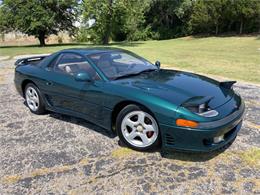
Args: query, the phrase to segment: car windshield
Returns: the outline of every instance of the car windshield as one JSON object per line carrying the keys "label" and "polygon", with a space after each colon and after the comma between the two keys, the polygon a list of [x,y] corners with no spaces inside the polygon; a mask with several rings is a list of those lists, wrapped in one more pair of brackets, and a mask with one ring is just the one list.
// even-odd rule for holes
{"label": "car windshield", "polygon": [[156,70],[158,69],[157,67],[146,60],[134,54],[126,52],[118,51],[111,51],[109,52],[101,52],[103,53],[92,54],[88,55],[88,56],[95,65],[111,80],[119,79],[120,78],[124,77],[131,76],[143,73],[143,72]]}

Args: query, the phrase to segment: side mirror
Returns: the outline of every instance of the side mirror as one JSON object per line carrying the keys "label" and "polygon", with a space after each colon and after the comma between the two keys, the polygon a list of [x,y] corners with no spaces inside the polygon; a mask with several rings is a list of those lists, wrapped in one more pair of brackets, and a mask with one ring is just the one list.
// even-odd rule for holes
{"label": "side mirror", "polygon": [[87,82],[91,82],[92,81],[90,77],[87,73],[83,72],[80,72],[76,74],[75,79],[76,81]]}
{"label": "side mirror", "polygon": [[158,68],[159,69],[160,69],[160,65],[161,65],[160,61],[156,61],[155,64]]}

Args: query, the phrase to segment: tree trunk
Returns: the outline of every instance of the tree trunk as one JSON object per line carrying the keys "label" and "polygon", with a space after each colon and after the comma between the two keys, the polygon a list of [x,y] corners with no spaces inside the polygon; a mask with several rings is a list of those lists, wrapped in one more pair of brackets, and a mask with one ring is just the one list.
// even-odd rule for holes
{"label": "tree trunk", "polygon": [[170,25],[169,24],[169,15],[167,13],[165,16],[166,27],[169,29]]}
{"label": "tree trunk", "polygon": [[240,26],[239,34],[242,34],[243,32],[243,19],[241,19]]}
{"label": "tree trunk", "polygon": [[105,34],[103,38],[102,44],[104,45],[108,45],[109,41],[110,34],[110,30],[108,26],[105,33]]}
{"label": "tree trunk", "polygon": [[107,24],[106,25],[106,29],[105,34],[103,38],[103,41],[102,41],[104,45],[107,45],[109,43],[109,39],[111,32],[112,28],[111,30],[112,26],[112,6],[113,0],[108,0],[109,11]]}
{"label": "tree trunk", "polygon": [[38,39],[40,43],[40,46],[43,47],[45,46],[45,33],[44,32],[40,32],[38,36]]}
{"label": "tree trunk", "polygon": [[219,30],[219,26],[220,25],[216,24],[215,29],[215,35],[218,35]]}
{"label": "tree trunk", "polygon": [[1,35],[2,42],[6,41],[5,40],[5,34],[3,32]]}
{"label": "tree trunk", "polygon": [[226,31],[230,32],[231,30],[231,29],[233,22],[229,22],[227,29],[229,29]]}

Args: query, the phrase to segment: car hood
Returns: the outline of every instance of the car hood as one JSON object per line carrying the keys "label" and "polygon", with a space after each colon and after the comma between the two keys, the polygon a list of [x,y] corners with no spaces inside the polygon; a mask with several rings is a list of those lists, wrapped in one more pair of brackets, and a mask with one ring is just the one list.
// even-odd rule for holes
{"label": "car hood", "polygon": [[127,87],[138,89],[150,94],[156,96],[173,103],[178,106],[192,98],[200,96],[208,96],[212,99],[208,102],[209,107],[213,109],[224,104],[232,98],[234,94],[233,90],[227,89],[220,86],[218,81],[211,79],[207,77],[191,73],[179,71],[162,69],[159,71],[149,72],[134,76],[113,81],[115,84]]}

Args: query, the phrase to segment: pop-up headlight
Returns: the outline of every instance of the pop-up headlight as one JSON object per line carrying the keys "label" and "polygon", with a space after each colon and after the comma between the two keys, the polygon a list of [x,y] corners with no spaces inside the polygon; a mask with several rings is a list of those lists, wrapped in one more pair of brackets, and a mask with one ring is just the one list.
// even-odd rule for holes
{"label": "pop-up headlight", "polygon": [[218,112],[216,110],[212,110],[208,105],[208,104],[213,97],[209,96],[197,96],[189,99],[181,105],[183,107],[201,116],[208,117],[213,117],[218,115]]}

